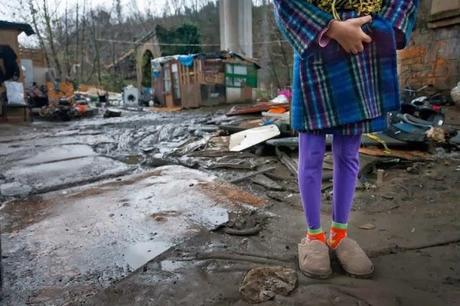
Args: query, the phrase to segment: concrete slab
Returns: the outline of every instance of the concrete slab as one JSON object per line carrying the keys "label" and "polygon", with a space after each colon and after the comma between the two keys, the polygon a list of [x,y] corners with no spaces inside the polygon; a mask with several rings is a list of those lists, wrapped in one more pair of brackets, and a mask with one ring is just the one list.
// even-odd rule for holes
{"label": "concrete slab", "polygon": [[[29,186],[33,191],[33,193],[40,193],[96,181],[101,179],[119,176],[125,174],[130,171],[130,167],[125,164],[106,157],[94,156],[77,158],[46,163],[42,163],[31,165],[16,165],[3,173],[6,181],[13,181],[25,186]],[[24,163],[31,162],[40,159],[45,160],[46,156],[38,155],[25,160]],[[15,194],[9,194],[11,197]]]}
{"label": "concrete slab", "polygon": [[171,247],[195,235],[202,230],[209,230],[227,222],[229,205],[208,195],[199,184],[212,184],[215,178],[199,171],[177,166],[167,166],[151,171],[85,187],[50,193],[38,197],[6,203],[1,210],[0,222],[4,225],[2,234],[7,294],[14,305],[24,304],[27,300],[59,304],[59,299],[89,287],[94,288],[94,281],[98,280],[101,287],[106,287],[116,280],[120,279]]}

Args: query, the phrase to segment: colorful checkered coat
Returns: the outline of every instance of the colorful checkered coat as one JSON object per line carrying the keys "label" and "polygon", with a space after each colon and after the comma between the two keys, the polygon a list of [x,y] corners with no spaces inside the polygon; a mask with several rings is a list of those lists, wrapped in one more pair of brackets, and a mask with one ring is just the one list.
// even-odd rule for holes
{"label": "colorful checkered coat", "polygon": [[[373,17],[372,23],[363,29],[373,38],[372,44],[366,44],[363,52],[357,55],[347,54],[336,41],[331,41],[324,49],[318,45],[319,34],[326,29],[333,16],[304,0],[274,0],[275,8],[275,16],[279,27],[294,49],[293,100],[291,110],[291,124],[293,129],[302,132],[333,133],[353,135],[383,130],[386,126],[386,113],[400,109],[399,92],[399,84],[397,74],[396,49],[405,48],[414,27],[418,0],[383,0],[384,5],[380,13]],[[358,17],[356,12],[342,11],[340,13],[342,20]]]}

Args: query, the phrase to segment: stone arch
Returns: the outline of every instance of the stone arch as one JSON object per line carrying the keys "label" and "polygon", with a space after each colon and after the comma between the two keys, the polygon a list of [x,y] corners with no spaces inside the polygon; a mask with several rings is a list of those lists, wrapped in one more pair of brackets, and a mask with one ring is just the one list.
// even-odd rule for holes
{"label": "stone arch", "polygon": [[152,55],[152,58],[160,57],[161,56],[160,49],[155,38],[153,38],[146,42],[136,48],[136,69],[137,83],[137,87],[140,89],[142,86],[144,67],[144,56],[146,53]]}

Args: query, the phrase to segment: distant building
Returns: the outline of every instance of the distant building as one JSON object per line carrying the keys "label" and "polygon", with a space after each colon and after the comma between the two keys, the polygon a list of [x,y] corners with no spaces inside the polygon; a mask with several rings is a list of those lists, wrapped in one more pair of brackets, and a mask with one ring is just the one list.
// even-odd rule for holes
{"label": "distant building", "polygon": [[254,59],[248,58],[238,53],[229,51],[223,51],[218,53],[205,53],[193,55],[181,55],[156,58],[152,60],[152,77],[154,102],[163,106],[170,107],[193,108],[227,103],[244,102],[254,101],[255,89],[258,85],[257,71],[260,67]]}
{"label": "distant building", "polygon": [[12,107],[7,105],[6,100],[6,90],[3,82],[17,77],[19,81],[24,82],[24,75],[22,72],[20,59],[20,51],[18,39],[19,34],[24,32],[28,35],[35,34],[32,28],[29,24],[0,21],[0,121],[24,120],[28,120],[29,113],[25,107]]}
{"label": "distant building", "polygon": [[41,49],[25,48],[20,48],[19,54],[20,56],[20,62],[23,69],[24,77],[24,83],[26,88],[30,88],[34,82],[39,86],[46,84],[46,75],[49,70],[48,63],[46,58],[45,51]]}

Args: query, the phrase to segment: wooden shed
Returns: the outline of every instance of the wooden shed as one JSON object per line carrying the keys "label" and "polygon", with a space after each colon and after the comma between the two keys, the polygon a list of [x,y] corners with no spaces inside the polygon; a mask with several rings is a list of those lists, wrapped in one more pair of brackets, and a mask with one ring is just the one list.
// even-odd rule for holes
{"label": "wooden shed", "polygon": [[218,53],[207,53],[192,55],[180,55],[157,58],[152,60],[152,84],[154,100],[158,104],[168,107],[195,108],[202,106],[228,103],[252,101],[254,89],[257,88],[257,71],[260,67],[254,60],[246,58],[236,53],[223,51]]}

